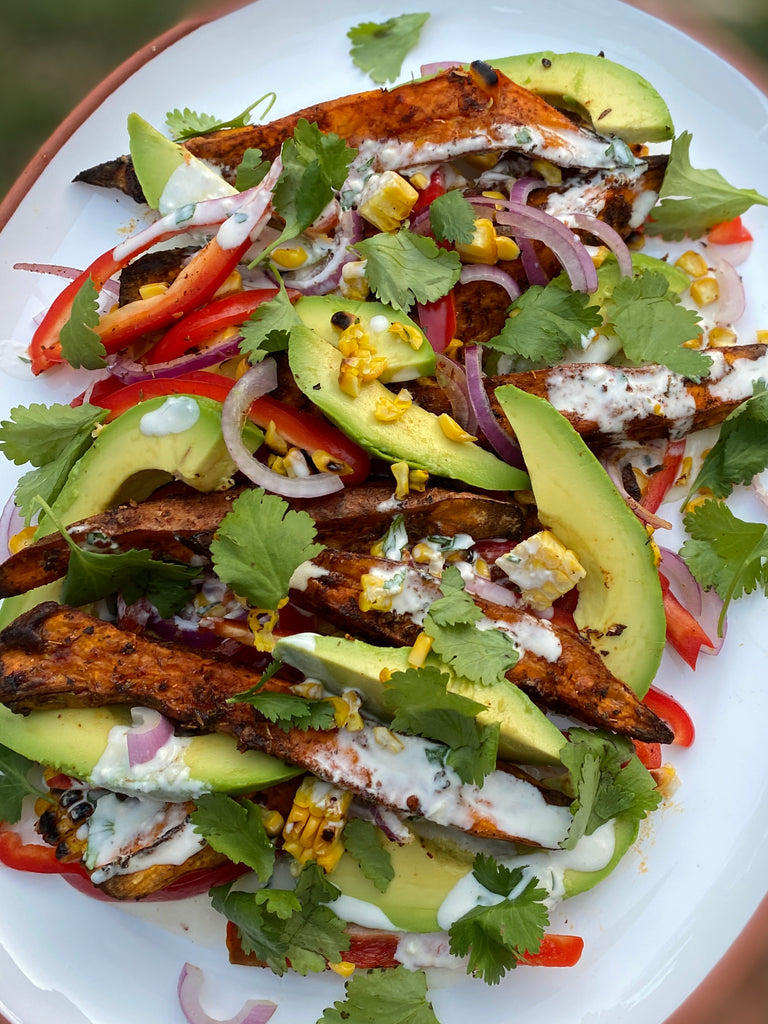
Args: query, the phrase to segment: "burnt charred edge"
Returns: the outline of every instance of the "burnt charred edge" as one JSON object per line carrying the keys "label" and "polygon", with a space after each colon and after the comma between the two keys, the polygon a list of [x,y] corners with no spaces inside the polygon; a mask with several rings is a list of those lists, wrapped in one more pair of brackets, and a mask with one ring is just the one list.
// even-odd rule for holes
{"label": "burnt charred edge", "polygon": [[73,179],[73,183],[84,183],[93,186],[118,189],[140,204],[146,204],[146,198],[135,171],[131,157],[127,154],[80,171]]}
{"label": "burnt charred edge", "polygon": [[54,601],[48,601],[38,605],[18,617],[0,632],[0,668],[2,664],[2,652],[7,649],[19,649],[29,653],[38,653],[45,649],[45,641],[42,632],[45,623],[54,610],[60,606]]}
{"label": "burnt charred edge", "polygon": [[182,246],[141,255],[125,267],[120,274],[118,304],[122,306],[141,298],[140,289],[147,284],[163,283],[172,284],[176,279],[188,261],[199,249],[195,246]]}

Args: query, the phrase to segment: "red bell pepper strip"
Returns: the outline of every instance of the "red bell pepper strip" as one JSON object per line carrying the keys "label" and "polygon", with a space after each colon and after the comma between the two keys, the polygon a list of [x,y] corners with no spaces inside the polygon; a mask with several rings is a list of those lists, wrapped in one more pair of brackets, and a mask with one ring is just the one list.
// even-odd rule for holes
{"label": "red bell pepper strip", "polygon": [[670,726],[674,734],[674,743],[687,747],[691,745],[695,737],[695,729],[691,718],[679,702],[669,695],[655,687],[651,687],[643,699],[643,704],[651,709]]}
{"label": "red bell pepper strip", "polygon": [[[265,288],[245,290],[208,303],[205,307],[194,311],[172,326],[155,346],[142,356],[143,361],[150,364],[167,362],[180,357],[190,349],[197,349],[216,333],[228,327],[243,324],[259,306],[278,295],[278,288]],[[293,290],[293,296],[300,294]]]}
{"label": "red bell pepper strip", "polygon": [[640,503],[648,511],[655,513],[658,509],[667,493],[678,477],[686,445],[684,439],[669,443],[659,470],[650,475],[648,485]]}
{"label": "red bell pepper strip", "polygon": [[659,576],[661,584],[666,621],[666,639],[674,649],[693,670],[696,666],[697,659],[702,647],[712,648],[713,644],[701,625],[671,592],[667,578],[661,572]]}
{"label": "red bell pepper strip", "polygon": [[637,756],[646,769],[651,770],[657,769],[661,767],[662,763],[661,744],[653,742],[648,743],[640,740],[633,739],[633,742]]}
{"label": "red bell pepper strip", "polygon": [[444,352],[455,336],[457,321],[456,306],[453,290],[433,302],[417,304],[419,324],[435,352]]}
{"label": "red bell pepper strip", "polygon": [[33,843],[24,843],[20,834],[10,829],[0,828],[0,863],[12,869],[36,873],[78,875],[82,878],[88,878],[87,874],[79,862],[64,862],[57,859],[54,847]]}
{"label": "red bell pepper strip", "polygon": [[536,953],[524,953],[521,963],[535,966],[552,967],[570,967],[578,963],[584,948],[584,940],[578,936],[546,933],[543,937],[539,949]]}
{"label": "red bell pepper strip", "polygon": [[736,244],[753,241],[753,237],[749,231],[743,224],[740,215],[730,220],[722,222],[714,226],[709,232],[706,239],[712,244],[725,245]]}
{"label": "red bell pepper strip", "polygon": [[[264,396],[253,403],[249,415],[251,420],[264,429],[274,422],[276,430],[290,444],[312,454],[318,451],[325,451],[335,459],[346,464],[351,471],[343,477],[347,485],[361,483],[370,474],[370,459],[367,453],[335,426],[316,415],[295,409],[269,396]],[[194,394],[223,402],[234,385],[235,380],[207,371],[191,371],[182,377],[150,379],[128,385],[103,397],[91,398],[92,403],[110,410],[107,423],[139,402],[164,395],[179,394]]]}
{"label": "red bell pepper strip", "polygon": [[428,184],[420,191],[417,199],[411,211],[411,218],[424,211],[429,208],[433,200],[446,193],[445,177],[442,168],[436,168],[431,175]]}

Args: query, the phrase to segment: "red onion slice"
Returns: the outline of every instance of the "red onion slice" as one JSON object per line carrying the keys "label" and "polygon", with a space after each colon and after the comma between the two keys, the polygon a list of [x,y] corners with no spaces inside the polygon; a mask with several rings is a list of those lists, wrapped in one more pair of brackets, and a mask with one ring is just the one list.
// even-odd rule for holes
{"label": "red onion slice", "polygon": [[575,227],[586,231],[600,239],[615,255],[622,276],[632,277],[633,269],[631,253],[624,240],[615,229],[605,222],[595,217],[583,214],[570,215],[569,219]]}
{"label": "red onion slice", "polygon": [[574,290],[590,293],[597,289],[598,282],[596,268],[586,248],[577,236],[558,219],[538,209],[510,204],[510,209],[497,212],[497,223],[511,227],[515,236],[519,233],[530,239],[536,239],[552,250],[568,275]]}
{"label": "red onion slice", "polygon": [[633,512],[641,522],[646,523],[655,530],[672,530],[672,523],[653,512],[650,511],[627,491],[621,476],[622,465],[626,452],[621,452],[618,457],[610,455],[604,455],[600,460],[601,465],[610,478],[613,485]]}
{"label": "red onion slice", "polygon": [[521,606],[521,600],[518,594],[509,588],[480,576],[474,575],[464,583],[467,592],[496,605],[513,608]]}
{"label": "red onion slice", "polygon": [[342,213],[328,258],[321,263],[304,271],[300,269],[294,272],[283,272],[283,278],[287,286],[294,288],[306,296],[326,294],[338,286],[341,279],[343,268],[347,263],[359,260],[359,255],[348,248],[363,237],[362,220],[357,212],[352,210]]}
{"label": "red onion slice", "polygon": [[15,503],[15,490],[6,502],[0,515],[0,551],[3,559],[11,554],[10,543],[13,537],[24,528],[24,520]]}
{"label": "red onion slice", "polygon": [[714,267],[714,273],[719,287],[719,297],[716,304],[708,311],[718,325],[730,325],[736,322],[743,316],[746,305],[745,291],[741,277],[733,265],[728,260],[722,259]]}
{"label": "red onion slice", "polygon": [[266,358],[260,363],[250,368],[229,392],[222,408],[222,433],[229,453],[240,472],[258,486],[285,497],[303,498],[324,496],[342,489],[343,483],[339,476],[328,473],[318,473],[307,477],[293,478],[276,473],[253,456],[247,449],[242,440],[242,431],[251,404],[257,399],[273,390],[277,384],[277,371],[274,359]]}
{"label": "red onion slice", "polygon": [[516,442],[504,431],[493,414],[483,381],[481,351],[479,346],[474,345],[465,347],[465,361],[468,395],[479,427],[500,458],[519,469],[526,469],[522,453]]}
{"label": "red onion slice", "polygon": [[661,559],[659,568],[668,581],[673,594],[698,622],[711,641],[711,647],[703,646],[700,651],[705,654],[715,655],[719,653],[723,645],[726,631],[724,623],[721,637],[717,633],[723,607],[723,601],[714,589],[706,590],[696,581],[685,562],[678,553],[660,546]]}
{"label": "red onion slice", "polygon": [[227,1020],[212,1017],[203,1010],[200,999],[204,978],[203,971],[198,967],[186,962],[179,976],[177,989],[180,1006],[189,1024],[267,1024],[277,1008],[277,1004],[269,1000],[248,1000],[237,1014]]}
{"label": "red onion slice", "polygon": [[498,267],[477,264],[463,266],[460,276],[460,282],[463,284],[476,281],[481,281],[498,285],[506,291],[511,302],[520,296],[521,290],[510,274]]}
{"label": "red onion slice", "polygon": [[141,707],[131,708],[132,725],[126,733],[126,739],[128,755],[128,762],[131,767],[151,761],[161,747],[173,737],[174,732],[172,723],[158,712],[152,709]]}
{"label": "red onion slice", "polygon": [[181,373],[203,369],[222,362],[239,354],[239,347],[242,336],[238,334],[212,344],[197,352],[190,353],[162,363],[144,364],[137,362],[124,355],[120,355],[108,361],[108,369],[110,374],[127,384],[151,379],[175,377]]}
{"label": "red onion slice", "polygon": [[476,417],[468,395],[466,372],[462,366],[442,353],[436,352],[435,357],[436,370],[435,375],[437,382],[446,393],[450,403],[453,417],[469,434],[474,434],[478,426]]}

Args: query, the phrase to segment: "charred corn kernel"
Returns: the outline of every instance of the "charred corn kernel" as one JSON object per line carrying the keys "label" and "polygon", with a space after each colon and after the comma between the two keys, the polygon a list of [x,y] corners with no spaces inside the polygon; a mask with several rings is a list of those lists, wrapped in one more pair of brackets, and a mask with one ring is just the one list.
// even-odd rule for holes
{"label": "charred corn kernel", "polygon": [[337,963],[329,963],[328,967],[333,971],[343,978],[347,979],[352,976],[356,968],[354,963],[347,961],[341,961]]}
{"label": "charred corn kernel", "polygon": [[280,247],[272,251],[270,258],[281,268],[290,269],[294,269],[303,265],[307,259],[307,253],[303,246],[298,245],[290,246]]}
{"label": "charred corn kernel", "polygon": [[345,724],[349,716],[350,709],[347,703],[339,696],[331,696],[324,699],[334,708],[334,720],[337,727],[342,728]]}
{"label": "charred corn kernel", "polygon": [[573,552],[549,531],[545,530],[537,533],[516,545],[512,550],[498,558],[495,563],[520,588],[523,601],[536,610],[544,610],[550,607],[555,600],[572,589],[586,573]]}
{"label": "charred corn kernel", "polygon": [[679,474],[675,482],[675,486],[683,486],[688,484],[690,478],[693,465],[693,459],[689,456],[684,456],[681,462],[681,466]]}
{"label": "charred corn kernel", "polygon": [[361,704],[361,699],[356,690],[346,690],[340,695],[325,698],[334,707],[334,719],[337,726],[351,732],[360,731],[364,724],[359,711]]}
{"label": "charred corn kernel", "polygon": [[[272,650],[276,642],[273,633],[279,617],[277,610],[252,609],[248,616],[248,625],[253,635],[253,645],[258,651],[267,652]],[[287,599],[283,599],[280,603],[280,608],[287,603]]]}
{"label": "charred corn kernel", "polygon": [[401,389],[397,396],[382,396],[377,401],[374,413],[375,418],[380,422],[391,423],[398,421],[405,414],[412,404],[412,395],[405,389]]}
{"label": "charred corn kernel", "polygon": [[439,414],[438,421],[441,429],[443,433],[449,440],[460,443],[472,442],[477,440],[476,436],[471,435],[466,431],[447,413]]}
{"label": "charred corn kernel", "polygon": [[9,553],[13,555],[17,553],[24,548],[30,545],[33,541],[36,530],[35,526],[29,526],[24,528],[12,536],[8,543]]}
{"label": "charred corn kernel", "polygon": [[[488,191],[483,191],[482,196],[486,198],[491,198],[500,200],[505,201],[506,199],[505,195],[501,192],[496,190],[490,190]],[[494,209],[501,210],[504,208],[502,204],[496,204]]]}
{"label": "charred corn kernel", "polygon": [[238,380],[247,372],[251,365],[246,357],[239,359],[234,370],[234,379]]}
{"label": "charred corn kernel", "polygon": [[708,276],[699,278],[693,281],[690,290],[692,299],[698,306],[703,307],[709,305],[719,299],[719,287],[716,278]]}
{"label": "charred corn kernel", "polygon": [[462,261],[468,263],[496,264],[498,258],[495,228],[491,220],[484,218],[476,218],[474,222],[474,232],[472,240],[468,243],[457,243],[455,247],[459,254]]}
{"label": "charred corn kernel", "polygon": [[661,563],[661,552],[654,538],[654,527],[650,524],[645,524],[645,529],[649,539],[649,545],[651,550],[654,567],[658,568]]}
{"label": "charred corn kernel", "polygon": [[267,464],[269,468],[280,475],[287,476],[288,474],[285,467],[285,461],[283,457],[276,454],[270,454],[267,458]]}
{"label": "charred corn kernel", "polygon": [[481,170],[489,170],[496,166],[499,161],[501,155],[500,151],[490,151],[483,153],[470,154],[464,159],[472,166]]}
{"label": "charred corn kernel", "polygon": [[759,343],[768,343],[768,330],[762,329],[756,330],[756,341]]}
{"label": "charred corn kernel", "polygon": [[242,276],[238,270],[233,270],[221,285],[214,295],[215,298],[221,298],[226,296],[243,290]]}
{"label": "charred corn kernel", "polygon": [[737,343],[738,337],[736,332],[729,328],[717,326],[709,330],[708,339],[709,345],[713,347],[730,347]]}
{"label": "charred corn kernel", "polygon": [[344,357],[348,357],[358,354],[361,349],[371,349],[369,336],[361,324],[357,321],[350,324],[344,329],[339,337],[337,344],[338,349]]}
{"label": "charred corn kernel", "polygon": [[309,456],[318,471],[323,472],[333,473],[340,476],[350,475],[353,471],[352,467],[347,463],[342,460],[337,458],[324,450],[317,450]]}
{"label": "charred corn kernel", "polygon": [[410,473],[408,464],[405,462],[398,462],[392,464],[390,468],[395,478],[396,484],[395,496],[396,500],[401,500],[410,494]]}
{"label": "charred corn kernel", "polygon": [[562,172],[560,167],[545,159],[535,159],[532,163],[532,167],[549,185],[558,185],[562,183]]}
{"label": "charred corn kernel", "polygon": [[517,243],[509,236],[496,234],[496,251],[498,260],[505,261],[511,261],[517,259],[520,254],[520,249]]}
{"label": "charred corn kernel", "polygon": [[673,765],[669,763],[664,763],[661,768],[652,770],[651,773],[655,780],[657,789],[663,798],[667,799],[671,797],[679,787],[680,783],[679,777]]}
{"label": "charred corn kernel", "polygon": [[365,300],[369,293],[369,285],[365,273],[366,261],[352,261],[344,265],[339,283],[339,289],[345,298],[356,300]]}
{"label": "charred corn kernel", "polygon": [[684,347],[691,349],[698,349],[702,346],[703,340],[703,335],[699,335],[682,343]]}
{"label": "charred corn kernel", "polygon": [[644,233],[637,231],[631,233],[625,241],[629,249],[633,251],[641,251],[645,246],[646,239]]}
{"label": "charred corn kernel", "polygon": [[410,176],[410,181],[413,186],[420,191],[423,191],[429,184],[429,178],[422,172],[418,172]]}
{"label": "charred corn kernel", "polygon": [[389,325],[388,332],[394,335],[411,346],[415,351],[422,347],[424,340],[424,334],[414,325],[404,324],[398,320]]}
{"label": "charred corn kernel", "polygon": [[458,338],[452,338],[446,347],[445,354],[448,358],[455,359],[459,351],[463,346],[463,341]]}
{"label": "charred corn kernel", "polygon": [[275,453],[282,456],[286,455],[289,449],[288,443],[276,428],[274,421],[270,420],[265,433],[265,443],[270,450]]}
{"label": "charred corn kernel", "polygon": [[266,808],[261,808],[260,812],[262,823],[268,836],[272,839],[281,833],[285,823],[283,815],[278,810],[270,810]]}
{"label": "charred corn kernel", "polygon": [[423,666],[426,659],[431,650],[434,639],[422,631],[417,637],[411,649],[407,659],[409,665],[418,668]]}
{"label": "charred corn kernel", "polygon": [[413,546],[411,553],[412,559],[419,564],[423,564],[431,562],[435,555],[436,551],[435,547],[427,542],[419,542]]}
{"label": "charred corn kernel", "polygon": [[170,286],[168,282],[152,282],[139,286],[139,294],[141,299],[148,299],[163,295],[167,292]]}
{"label": "charred corn kernel", "polygon": [[423,492],[429,479],[429,475],[427,471],[419,469],[413,469],[409,471],[408,481],[409,485],[409,490],[413,490],[419,492]]}
{"label": "charred corn kernel", "polygon": [[592,252],[591,257],[593,263],[596,268],[599,268],[604,262],[610,251],[607,246],[602,245]]}
{"label": "charred corn kernel", "polygon": [[373,176],[363,190],[358,209],[360,216],[383,232],[392,232],[397,230],[410,214],[418,198],[418,192],[408,181],[396,172],[391,170]]}
{"label": "charred corn kernel", "polygon": [[490,568],[485,560],[481,558],[477,558],[474,563],[474,569],[476,574],[486,579],[491,579],[491,572]]}
{"label": "charred corn kernel", "polygon": [[306,699],[318,700],[323,698],[325,691],[323,685],[319,681],[311,680],[306,680],[291,686],[291,692]]}
{"label": "charred corn kernel", "polygon": [[392,671],[388,668],[382,668],[379,674],[379,678],[380,682],[385,683],[389,682],[392,677]]}
{"label": "charred corn kernel", "polygon": [[310,469],[304,454],[298,447],[292,447],[285,456],[283,461],[285,470],[288,477],[297,478],[306,478],[310,476]]}
{"label": "charred corn kernel", "polygon": [[342,391],[350,397],[355,398],[359,397],[361,385],[360,374],[357,368],[344,360],[340,366],[339,377],[339,385]]}
{"label": "charred corn kernel", "polygon": [[34,803],[34,811],[37,817],[39,817],[47,810],[51,807],[51,800],[44,797],[38,797]]}
{"label": "charred corn kernel", "polygon": [[694,279],[706,275],[708,268],[706,261],[702,255],[694,250],[687,250],[675,261],[675,265],[681,269]]}
{"label": "charred corn kernel", "polygon": [[373,574],[363,574],[360,579],[361,589],[358,599],[358,604],[361,611],[365,612],[373,610],[382,611],[387,611],[391,610],[394,598],[402,593],[405,584],[406,574],[405,570],[399,570],[389,577]]}
{"label": "charred corn kernel", "polygon": [[404,743],[398,736],[389,729],[383,726],[376,726],[373,731],[375,742],[381,747],[394,753],[398,753],[404,749]]}
{"label": "charred corn kernel", "polygon": [[282,833],[284,849],[301,863],[313,860],[327,872],[334,869],[344,851],[342,835],[352,797],[351,792],[341,790],[336,787],[312,777],[306,777],[296,793]]}

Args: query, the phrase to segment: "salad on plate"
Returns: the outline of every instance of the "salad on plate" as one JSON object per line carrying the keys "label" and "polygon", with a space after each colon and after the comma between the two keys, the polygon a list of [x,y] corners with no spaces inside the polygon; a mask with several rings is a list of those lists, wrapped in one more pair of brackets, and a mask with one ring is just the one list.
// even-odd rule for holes
{"label": "salad on plate", "polygon": [[[675,131],[665,101],[644,78],[600,55],[546,52],[427,67],[420,79],[315,105],[273,121],[250,123],[254,106],[229,122],[188,110],[169,112],[165,134],[134,113],[128,119],[130,153],[82,171],[80,182],[124,191],[146,210],[143,224],[81,268],[20,264],[19,269],[70,278],[29,330],[29,371],[59,378],[67,401],[14,407],[0,426],[0,450],[24,472],[2,515],[6,556],[0,567],[0,861],[7,870],[58,874],[88,899],[155,902],[209,893],[211,913],[225,917],[229,961],[282,974],[336,971],[347,988],[321,1020],[369,1020],[372,1006],[410,1007],[420,1022],[435,1021],[425,972],[444,967],[494,986],[516,967],[569,967],[588,956],[574,910],[565,931],[549,927],[553,907],[598,885],[612,872],[677,784],[670,747],[694,743],[694,724],[681,703],[654,683],[665,644],[690,669],[725,645],[729,602],[765,586],[765,523],[739,520],[726,501],[737,487],[761,488],[766,459],[768,332],[739,333],[747,297],[738,271],[753,243],[745,213],[768,198],[691,164],[691,134]],[[351,30],[352,58],[381,85],[398,77],[402,56],[426,15]],[[179,963],[179,1000],[187,1020],[202,1021],[200,968]],[[276,1004],[252,1000],[238,1020],[269,1020]],[[679,507],[686,538],[678,551],[663,539]]]}

